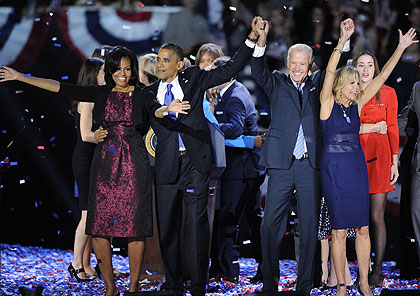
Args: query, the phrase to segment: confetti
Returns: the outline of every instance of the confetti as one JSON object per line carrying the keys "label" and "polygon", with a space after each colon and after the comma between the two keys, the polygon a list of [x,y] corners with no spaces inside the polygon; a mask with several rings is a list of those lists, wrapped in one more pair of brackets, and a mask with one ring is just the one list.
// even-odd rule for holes
{"label": "confetti", "polygon": [[41,115],[40,118],[42,119],[46,116],[43,115]]}
{"label": "confetti", "polygon": [[51,142],[55,141],[56,138],[54,137],[52,137],[48,140]]}
{"label": "confetti", "polygon": [[63,80],[67,80],[70,78],[67,76],[62,76],[61,79]]}
{"label": "confetti", "polygon": [[108,151],[112,153],[115,153],[119,150],[115,147],[112,147],[112,146],[108,148]]}
{"label": "confetti", "polygon": [[321,22],[318,20],[313,20],[312,22],[317,23]]}
{"label": "confetti", "polygon": [[232,11],[237,11],[237,8],[233,6],[231,6],[228,8]]}
{"label": "confetti", "polygon": [[25,112],[29,113],[29,110],[27,109],[25,109]]}
{"label": "confetti", "polygon": [[34,20],[35,22],[39,22],[40,20],[40,18],[35,18]]}
{"label": "confetti", "polygon": [[21,184],[24,184],[26,182],[24,181],[26,180],[23,179],[19,180],[20,185]]}
{"label": "confetti", "polygon": [[49,22],[48,21],[45,23],[48,27],[49,26]]}
{"label": "confetti", "polygon": [[37,146],[37,149],[39,150],[43,150],[46,148],[43,146]]}
{"label": "confetti", "polygon": [[140,1],[136,4],[141,8],[144,8],[145,5],[141,2]]}
{"label": "confetti", "polygon": [[23,90],[17,90],[16,89],[15,94],[19,94],[23,93]]}
{"label": "confetti", "polygon": [[399,76],[396,80],[397,83],[400,83],[402,80],[401,76],[400,78]]}
{"label": "confetti", "polygon": [[52,16],[54,15],[53,12],[50,12],[49,15]]}
{"label": "confetti", "polygon": [[414,57],[410,56],[406,56],[408,57],[405,57],[405,59],[412,59]]}
{"label": "confetti", "polygon": [[61,44],[57,43],[54,43],[54,46],[57,47],[61,47]]}
{"label": "confetti", "polygon": [[2,134],[6,134],[7,132],[7,130],[1,130]]}
{"label": "confetti", "polygon": [[18,162],[14,161],[16,162],[10,162],[10,166],[17,166],[18,164]]}
{"label": "confetti", "polygon": [[52,37],[52,41],[56,41],[57,39],[57,37]]}
{"label": "confetti", "polygon": [[89,1],[85,4],[88,5],[93,5],[93,1]]}
{"label": "confetti", "polygon": [[59,219],[59,215],[57,213],[53,212],[52,211],[52,215],[55,219]]}
{"label": "confetti", "polygon": [[190,59],[194,60],[195,62],[196,58],[196,57],[192,55],[190,55]]}
{"label": "confetti", "polygon": [[243,240],[243,245],[249,244],[252,242],[249,240],[245,240],[244,242]]}
{"label": "confetti", "polygon": [[35,207],[38,208],[38,204],[39,203],[35,202]]}
{"label": "confetti", "polygon": [[369,0],[361,0],[362,2],[369,3]]}
{"label": "confetti", "polygon": [[106,51],[103,47],[103,49],[101,49],[101,56],[105,56]]}
{"label": "confetti", "polygon": [[31,74],[29,73],[25,74],[24,73],[24,77],[31,77]]}
{"label": "confetti", "polygon": [[331,41],[325,41],[324,44],[329,45],[333,44],[332,43]]}

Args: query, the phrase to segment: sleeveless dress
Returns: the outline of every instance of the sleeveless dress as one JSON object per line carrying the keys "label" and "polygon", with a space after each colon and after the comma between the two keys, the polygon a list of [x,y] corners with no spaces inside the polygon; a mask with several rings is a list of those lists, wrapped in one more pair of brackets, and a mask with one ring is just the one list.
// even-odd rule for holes
{"label": "sleeveless dress", "polygon": [[87,210],[88,198],[89,193],[90,173],[91,164],[94,153],[96,146],[96,144],[91,143],[82,141],[81,133],[80,128],[80,114],[76,110],[75,115],[75,122],[77,130],[77,139],[72,158],[72,164],[73,174],[75,178],[78,190],[79,202],[79,210]]}
{"label": "sleeveless dress", "polygon": [[383,193],[392,191],[395,189],[394,185],[390,185],[392,154],[399,154],[399,137],[397,117],[398,102],[396,94],[393,88],[383,85],[380,90],[380,96],[379,103],[375,96],[368,102],[364,106],[361,111],[360,117],[362,123],[374,124],[381,121],[386,121],[387,125],[387,134],[369,133],[360,135],[361,146],[365,154],[367,164],[369,180],[369,185],[370,193]]}
{"label": "sleeveless dress", "polygon": [[[347,108],[342,108],[335,101],[330,117],[326,120],[320,120],[324,138],[324,147],[321,159],[320,168],[322,188],[327,204],[331,220],[332,229],[344,229],[365,226],[369,225],[369,191],[367,169],[364,154],[361,148],[359,137],[360,123],[357,105],[352,105]],[[349,124],[344,116],[344,110],[350,122]]]}
{"label": "sleeveless dress", "polygon": [[152,210],[151,187],[151,174],[148,156],[141,134],[134,127],[132,117],[132,105],[131,92],[111,92],[107,99],[105,110],[105,124],[104,128],[108,131],[108,135],[103,142],[98,144],[92,161],[86,233],[91,235],[111,237],[146,237],[152,235]]}

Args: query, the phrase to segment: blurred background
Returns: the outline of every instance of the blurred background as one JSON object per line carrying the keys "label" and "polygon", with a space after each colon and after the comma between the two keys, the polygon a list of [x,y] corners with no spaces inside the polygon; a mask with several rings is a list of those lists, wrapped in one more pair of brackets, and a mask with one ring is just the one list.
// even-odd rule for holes
{"label": "blurred background", "polygon": [[[352,36],[351,45],[354,53],[367,48],[376,54],[382,66],[398,43],[398,27],[404,32],[413,27],[420,33],[420,12],[419,1],[401,0],[376,1],[362,0],[295,1],[267,0],[201,0],[161,1],[145,0],[141,2],[129,0],[116,1],[54,0],[2,0],[0,4],[0,64],[13,67],[24,73],[75,84],[81,63],[100,45],[122,45],[131,49],[139,56],[151,52],[156,52],[163,43],[169,41],[182,45],[193,65],[196,51],[201,44],[211,42],[220,45],[226,54],[232,55],[243,42],[250,31],[250,23],[254,15],[259,15],[271,22],[267,48],[266,61],[269,68],[285,70],[285,57],[289,46],[297,42],[306,43],[314,49],[316,65],[321,69],[325,66],[339,36],[339,23],[343,18],[350,17],[356,22],[356,33]],[[71,159],[76,137],[74,119],[69,113],[69,102],[55,94],[16,82],[0,83],[0,123],[1,183],[0,195],[1,203],[1,242],[72,249],[75,228],[79,218],[77,194],[71,166]],[[394,88],[397,92],[400,110],[406,105],[413,83],[414,64],[420,57],[420,42],[409,47],[386,84]],[[264,131],[270,123],[270,107],[267,99],[250,77],[250,68],[248,65],[238,78],[251,91],[259,112],[260,131]],[[398,222],[399,211],[399,190],[389,194],[388,219]],[[388,238],[388,256],[397,256],[398,236]],[[23,128],[34,127],[41,130],[32,137],[27,134],[17,136],[19,131]],[[180,12],[187,10],[192,15],[191,19],[179,18]],[[398,223],[387,226],[389,232],[398,233]],[[7,149],[8,144],[17,137],[14,145]],[[174,23],[178,26],[167,26]]]}

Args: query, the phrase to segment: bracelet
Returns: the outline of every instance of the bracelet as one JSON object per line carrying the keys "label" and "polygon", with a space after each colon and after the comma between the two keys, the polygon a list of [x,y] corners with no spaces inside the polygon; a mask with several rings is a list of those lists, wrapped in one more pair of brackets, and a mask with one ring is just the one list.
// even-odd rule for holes
{"label": "bracelet", "polygon": [[252,42],[255,43],[258,41],[258,38],[252,38],[249,36],[247,36],[247,39]]}
{"label": "bracelet", "polygon": [[344,53],[342,52],[344,51],[337,49],[339,48],[334,48],[334,51],[340,54]]}

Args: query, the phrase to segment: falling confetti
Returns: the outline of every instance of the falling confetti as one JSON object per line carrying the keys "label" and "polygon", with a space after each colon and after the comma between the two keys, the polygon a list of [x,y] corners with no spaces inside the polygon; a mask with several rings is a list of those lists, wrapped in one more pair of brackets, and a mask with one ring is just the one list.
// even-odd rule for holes
{"label": "falling confetti", "polygon": [[67,76],[62,76],[61,79],[63,80],[67,80],[70,78]]}
{"label": "falling confetti", "polygon": [[54,46],[57,47],[61,47],[61,44],[57,43],[54,43]]}
{"label": "falling confetti", "polygon": [[39,150],[43,150],[46,148],[43,146],[37,146],[37,149]]}
{"label": "falling confetti", "polygon": [[400,83],[402,80],[401,76],[400,78],[399,76],[396,80],[397,83]]}
{"label": "falling confetti", "polygon": [[15,92],[16,94],[20,94],[23,93],[23,90],[16,90]]}
{"label": "falling confetti", "polygon": [[141,8],[144,8],[145,5],[141,2],[140,1],[136,4]]}
{"label": "falling confetti", "polygon": [[229,9],[233,11],[237,11],[237,8],[233,6],[230,6]]}

